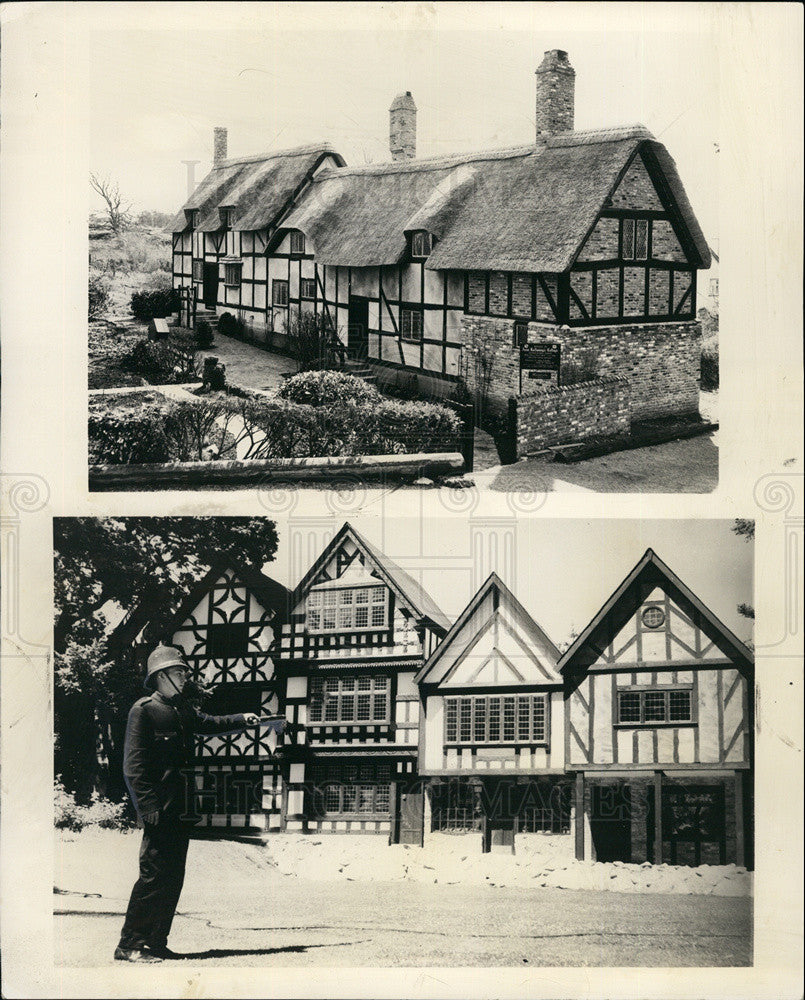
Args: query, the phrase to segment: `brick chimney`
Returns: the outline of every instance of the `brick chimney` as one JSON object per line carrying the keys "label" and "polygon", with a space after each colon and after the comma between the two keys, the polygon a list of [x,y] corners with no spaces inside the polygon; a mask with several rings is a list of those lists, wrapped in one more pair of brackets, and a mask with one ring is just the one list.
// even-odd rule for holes
{"label": "brick chimney", "polygon": [[542,62],[536,71],[536,140],[539,145],[552,135],[574,130],[574,107],[575,71],[570,64],[567,52],[558,49],[546,51]]}
{"label": "brick chimney", "polygon": [[417,109],[409,90],[396,96],[389,109],[390,136],[390,150],[393,161],[414,159],[416,154],[416,119]]}
{"label": "brick chimney", "polygon": [[227,159],[227,129],[224,127],[214,127],[214,144],[213,167],[217,167]]}

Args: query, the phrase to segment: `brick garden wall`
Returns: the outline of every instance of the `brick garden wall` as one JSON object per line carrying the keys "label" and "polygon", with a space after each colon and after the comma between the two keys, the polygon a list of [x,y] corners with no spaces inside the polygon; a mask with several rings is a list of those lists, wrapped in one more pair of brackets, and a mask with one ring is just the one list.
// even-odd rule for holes
{"label": "brick garden wall", "polygon": [[678,323],[632,324],[623,326],[559,327],[533,323],[529,324],[529,340],[558,342],[561,346],[562,362],[577,361],[587,352],[594,352],[598,361],[599,377],[623,376],[631,382],[634,419],[693,413],[698,412],[701,344],[701,324],[696,321]]}
{"label": "brick garden wall", "polygon": [[626,378],[610,377],[558,388],[552,387],[518,399],[516,435],[518,459],[555,445],[579,441],[592,436],[629,432],[632,412],[630,384]]}
{"label": "brick garden wall", "polygon": [[[632,388],[633,419],[693,413],[698,411],[701,343],[701,324],[696,321],[581,327],[564,327],[535,322],[528,323],[529,342],[547,341],[561,344],[563,362],[578,362],[590,351],[596,356],[599,376],[605,378],[616,376],[628,379]],[[519,350],[513,343],[514,323],[513,319],[465,315],[462,319],[464,354],[462,369],[470,394],[476,395],[478,388],[479,357],[485,357],[491,366],[487,397],[488,411],[499,416],[505,416],[509,398],[520,394]],[[523,392],[530,394],[539,390],[539,384],[523,379]]]}

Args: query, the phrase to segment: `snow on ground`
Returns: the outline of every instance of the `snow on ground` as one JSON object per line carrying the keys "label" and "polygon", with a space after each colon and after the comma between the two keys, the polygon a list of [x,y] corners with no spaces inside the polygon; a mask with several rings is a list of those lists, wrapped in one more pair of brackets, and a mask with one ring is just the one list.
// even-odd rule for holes
{"label": "snow on ground", "polygon": [[[573,860],[569,836],[532,835],[518,837],[518,853],[480,853],[480,835],[455,836],[431,834],[424,848],[406,845],[388,845],[385,836],[337,834],[318,835],[270,834],[264,846],[227,841],[194,841],[190,846],[186,892],[233,891],[239,886],[254,888],[255,882],[265,880],[267,888],[287,878],[318,881],[391,882],[519,888],[545,887],[625,893],[665,893],[749,896],[752,892],[752,875],[734,865],[691,868],[667,865],[580,862]],[[136,875],[140,837],[136,831],[127,833],[90,828],[79,834],[57,832],[54,888],[68,895],[90,895],[126,901]]]}

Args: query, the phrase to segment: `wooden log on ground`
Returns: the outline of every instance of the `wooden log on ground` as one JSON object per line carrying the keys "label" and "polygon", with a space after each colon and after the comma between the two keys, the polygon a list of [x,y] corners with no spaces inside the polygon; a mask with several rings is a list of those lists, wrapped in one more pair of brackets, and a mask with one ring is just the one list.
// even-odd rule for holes
{"label": "wooden log on ground", "polygon": [[459,452],[422,454],[254,460],[224,460],[166,463],[162,464],[98,465],[89,467],[89,490],[96,491],[152,489],[157,487],[200,488],[219,486],[253,486],[283,482],[292,483],[348,481],[411,480],[421,477],[433,478],[458,474],[464,471],[464,460]]}

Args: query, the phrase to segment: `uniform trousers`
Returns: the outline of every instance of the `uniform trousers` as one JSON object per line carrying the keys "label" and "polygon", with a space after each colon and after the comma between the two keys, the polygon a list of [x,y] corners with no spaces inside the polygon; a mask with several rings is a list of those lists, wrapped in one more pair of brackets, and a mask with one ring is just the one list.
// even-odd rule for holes
{"label": "uniform trousers", "polygon": [[146,823],[139,855],[139,877],[132,890],[119,945],[123,949],[165,948],[183,884],[190,835],[175,818],[164,817],[156,824]]}

